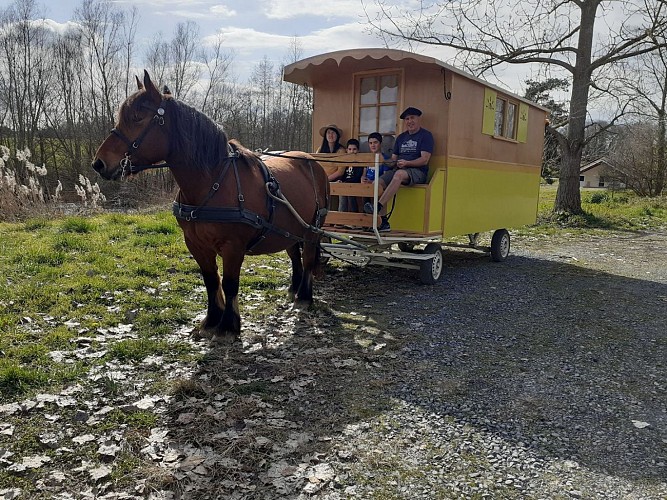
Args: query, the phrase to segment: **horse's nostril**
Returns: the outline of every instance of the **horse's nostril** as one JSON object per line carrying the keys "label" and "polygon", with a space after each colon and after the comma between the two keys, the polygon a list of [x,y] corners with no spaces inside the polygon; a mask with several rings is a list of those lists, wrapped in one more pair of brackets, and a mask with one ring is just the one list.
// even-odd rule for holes
{"label": "horse's nostril", "polygon": [[91,166],[95,171],[100,172],[104,169],[104,164],[102,160],[98,159],[94,161]]}

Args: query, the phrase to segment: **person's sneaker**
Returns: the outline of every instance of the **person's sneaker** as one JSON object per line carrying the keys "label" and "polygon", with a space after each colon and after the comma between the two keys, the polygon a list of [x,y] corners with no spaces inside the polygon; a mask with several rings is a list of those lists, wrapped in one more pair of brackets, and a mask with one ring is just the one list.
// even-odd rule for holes
{"label": "person's sneaker", "polygon": [[378,231],[381,232],[390,232],[391,230],[390,225],[387,219],[383,218],[380,226],[378,227]]}
{"label": "person's sneaker", "polygon": [[[371,202],[366,202],[364,205],[364,212],[368,214],[373,214],[373,206]],[[378,202],[377,207],[378,212],[382,211],[383,206],[382,204]]]}

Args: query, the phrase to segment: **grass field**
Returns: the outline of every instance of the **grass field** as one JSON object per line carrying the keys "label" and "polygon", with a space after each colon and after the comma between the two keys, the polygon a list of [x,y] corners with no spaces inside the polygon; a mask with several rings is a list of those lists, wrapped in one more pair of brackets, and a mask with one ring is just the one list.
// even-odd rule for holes
{"label": "grass field", "polygon": [[617,229],[622,230],[633,230],[665,228],[667,224],[667,197],[663,196],[658,198],[640,198],[629,192],[614,192],[597,189],[581,189],[582,207],[586,215],[569,218],[565,222],[552,214],[552,209],[556,195],[557,185],[541,185],[538,212],[538,228],[546,228],[553,223],[562,225],[566,224],[572,227]]}

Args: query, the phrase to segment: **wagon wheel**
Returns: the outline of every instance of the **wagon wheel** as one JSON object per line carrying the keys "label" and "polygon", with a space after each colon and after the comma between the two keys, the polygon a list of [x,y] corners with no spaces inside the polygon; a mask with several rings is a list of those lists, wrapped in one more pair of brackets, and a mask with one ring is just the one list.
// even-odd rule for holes
{"label": "wagon wheel", "polygon": [[399,242],[398,245],[399,250],[403,252],[412,252],[414,249],[415,245],[414,243],[406,242]]}
{"label": "wagon wheel", "polygon": [[420,266],[420,279],[423,284],[434,284],[440,279],[444,265],[444,258],[441,246],[436,243],[430,243],[425,246],[424,253],[427,254],[433,254],[432,258],[421,261]]}
{"label": "wagon wheel", "polygon": [[491,259],[495,262],[502,262],[508,257],[510,250],[510,235],[506,229],[498,229],[493,234],[491,242]]}

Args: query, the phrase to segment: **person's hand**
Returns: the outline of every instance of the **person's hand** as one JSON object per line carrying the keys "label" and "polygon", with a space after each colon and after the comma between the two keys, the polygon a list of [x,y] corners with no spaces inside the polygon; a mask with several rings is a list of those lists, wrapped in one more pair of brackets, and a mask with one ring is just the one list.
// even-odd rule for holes
{"label": "person's hand", "polygon": [[399,169],[401,168],[405,168],[407,165],[407,160],[402,159],[398,159],[396,164]]}

